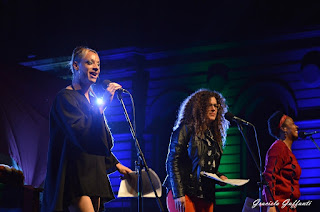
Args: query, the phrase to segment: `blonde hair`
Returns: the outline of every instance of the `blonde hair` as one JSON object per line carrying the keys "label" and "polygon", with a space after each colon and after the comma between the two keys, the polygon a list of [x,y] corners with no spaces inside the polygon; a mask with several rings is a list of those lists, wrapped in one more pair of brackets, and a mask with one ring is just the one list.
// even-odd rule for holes
{"label": "blonde hair", "polygon": [[71,59],[69,62],[69,67],[73,75],[74,73],[74,69],[73,65],[75,61],[79,63],[80,62],[82,58],[84,58],[86,54],[90,51],[96,53],[98,56],[98,53],[94,50],[90,48],[83,46],[79,46],[74,49],[72,54]]}

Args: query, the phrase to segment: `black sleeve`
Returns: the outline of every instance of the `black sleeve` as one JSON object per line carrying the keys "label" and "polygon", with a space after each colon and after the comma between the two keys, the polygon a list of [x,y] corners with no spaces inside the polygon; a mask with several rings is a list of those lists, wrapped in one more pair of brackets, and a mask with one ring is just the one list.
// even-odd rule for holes
{"label": "black sleeve", "polygon": [[107,174],[110,174],[116,171],[117,171],[116,164],[120,163],[119,162],[118,160],[112,152],[110,156],[106,157],[105,162],[106,160],[106,164],[107,170],[106,169]]}
{"label": "black sleeve", "polygon": [[108,139],[106,133],[106,128],[103,116],[97,107],[92,107],[85,111],[83,109],[80,104],[85,104],[77,101],[75,97],[65,92],[63,92],[58,94],[53,105],[51,112],[51,118],[54,118],[63,130],[68,137],[71,142],[84,152],[91,154],[107,156],[111,154],[110,150],[108,147]]}
{"label": "black sleeve", "polygon": [[225,176],[227,176],[225,174],[221,173],[218,171],[217,170],[216,174],[218,177]]}
{"label": "black sleeve", "polygon": [[174,131],[171,136],[169,147],[169,149],[166,162],[166,168],[170,185],[171,189],[172,189],[173,197],[176,198],[181,197],[185,195],[182,180],[182,170],[181,165],[187,157],[187,144],[189,139],[187,135],[187,131],[186,126],[183,126]]}

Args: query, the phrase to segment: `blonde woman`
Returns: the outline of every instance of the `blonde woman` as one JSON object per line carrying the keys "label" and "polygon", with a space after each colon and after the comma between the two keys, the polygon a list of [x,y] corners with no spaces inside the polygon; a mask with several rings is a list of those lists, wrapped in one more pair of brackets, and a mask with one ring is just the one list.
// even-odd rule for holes
{"label": "blonde woman", "polygon": [[105,108],[112,100],[116,90],[122,87],[116,83],[110,83],[104,94],[105,103],[100,106],[96,106],[94,97],[92,94],[91,85],[95,83],[100,73],[100,60],[96,51],[86,47],[78,47],[74,49],[70,63],[71,70],[73,74],[72,84],[59,92],[56,97],[52,106],[50,114],[50,139],[48,157],[47,170],[42,207],[42,212],[60,211],[83,212],[98,212],[102,207],[104,202],[114,199],[112,189],[107,174],[116,170],[123,174],[128,174],[131,170],[121,164],[111,152],[113,145],[113,139],[110,131],[104,120],[103,112]]}

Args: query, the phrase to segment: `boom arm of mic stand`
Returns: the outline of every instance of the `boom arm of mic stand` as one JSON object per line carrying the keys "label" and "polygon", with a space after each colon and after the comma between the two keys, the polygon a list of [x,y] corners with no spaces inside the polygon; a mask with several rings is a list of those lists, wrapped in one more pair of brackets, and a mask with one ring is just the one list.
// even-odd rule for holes
{"label": "boom arm of mic stand", "polygon": [[[243,128],[241,124],[242,123],[236,122],[239,130],[244,140],[251,155],[255,163],[257,169],[258,169],[260,177],[260,182],[258,183],[259,187],[259,199],[262,200],[262,188],[264,184],[265,186],[265,181],[264,181],[262,172],[262,168],[261,159],[260,161],[260,165],[258,165],[257,160],[255,155],[252,151],[248,143],[247,137],[246,136],[243,131]],[[271,195],[273,202],[275,202],[274,198],[272,194],[268,185],[267,184],[267,188]],[[279,209],[276,205],[276,211],[279,212]],[[262,207],[260,207],[260,212],[262,211]],[[250,125],[254,127],[254,125],[250,124]],[[258,143],[257,144],[258,146]],[[259,147],[258,148],[259,150]]]}
{"label": "boom arm of mic stand", "polygon": [[311,135],[310,138],[315,145],[320,152],[320,149],[316,142],[315,141]]}
{"label": "boom arm of mic stand", "polygon": [[149,169],[147,164],[143,153],[141,149],[133,127],[128,114],[122,98],[122,96],[120,92],[119,93],[118,91],[117,96],[123,108],[126,119],[129,125],[132,136],[135,141],[136,148],[137,150],[137,154],[139,162],[138,161],[139,168],[138,175],[139,173],[138,180],[141,182],[138,182],[138,206],[139,212],[143,211],[142,210],[142,179],[141,174],[142,166],[144,166],[149,180],[155,195],[159,209],[162,212],[164,212],[164,209],[161,202],[159,197],[158,196],[155,188],[152,181],[149,173]]}

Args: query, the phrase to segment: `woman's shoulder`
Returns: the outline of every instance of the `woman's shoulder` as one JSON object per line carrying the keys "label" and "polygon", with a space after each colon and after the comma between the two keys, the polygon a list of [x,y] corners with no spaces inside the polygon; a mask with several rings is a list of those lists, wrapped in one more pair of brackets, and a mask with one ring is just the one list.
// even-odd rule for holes
{"label": "woman's shoulder", "polygon": [[281,149],[286,147],[286,144],[281,140],[276,140],[272,145],[271,147],[281,148]]}
{"label": "woman's shoulder", "polygon": [[270,147],[268,151],[268,155],[273,155],[284,154],[286,152],[287,148],[285,143],[281,140],[276,140]]}
{"label": "woman's shoulder", "polygon": [[173,130],[173,132],[178,132],[185,131],[186,133],[190,133],[192,130],[191,126],[189,126],[186,124],[183,123],[178,126],[175,126]]}
{"label": "woman's shoulder", "polygon": [[59,101],[70,100],[75,98],[78,92],[75,91],[71,89],[67,89],[69,88],[67,87],[62,89],[56,94],[55,101]]}
{"label": "woman's shoulder", "polygon": [[77,93],[71,86],[68,86],[60,90],[57,94],[57,96],[62,95],[71,95]]}
{"label": "woman's shoulder", "polygon": [[173,130],[172,135],[173,138],[188,138],[192,137],[193,133],[192,127],[189,126],[185,124],[181,124]]}

